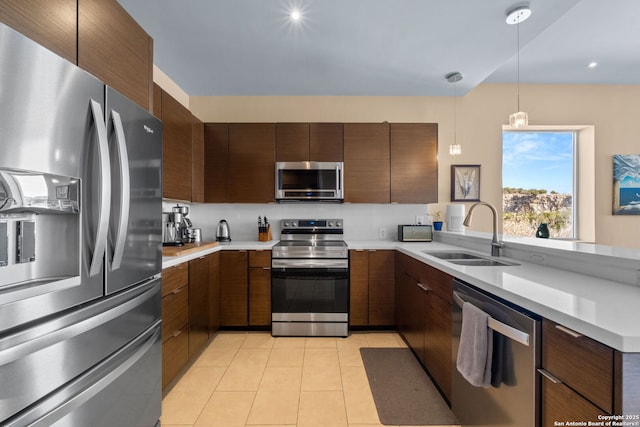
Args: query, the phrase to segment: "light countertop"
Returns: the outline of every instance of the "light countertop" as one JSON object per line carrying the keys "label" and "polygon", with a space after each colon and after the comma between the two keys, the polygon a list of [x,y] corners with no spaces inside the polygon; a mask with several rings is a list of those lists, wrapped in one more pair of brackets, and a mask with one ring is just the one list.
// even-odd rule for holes
{"label": "light countertop", "polygon": [[[397,250],[488,292],[502,298],[623,352],[640,352],[640,287],[525,261],[518,259],[504,258],[520,265],[496,267],[457,265],[430,255],[429,251],[453,250],[476,251],[442,242],[414,243],[390,241],[347,241],[350,250]],[[233,241],[193,254],[181,257],[163,257],[163,269],[221,250],[269,250],[277,242]],[[488,254],[478,253],[484,257]]]}

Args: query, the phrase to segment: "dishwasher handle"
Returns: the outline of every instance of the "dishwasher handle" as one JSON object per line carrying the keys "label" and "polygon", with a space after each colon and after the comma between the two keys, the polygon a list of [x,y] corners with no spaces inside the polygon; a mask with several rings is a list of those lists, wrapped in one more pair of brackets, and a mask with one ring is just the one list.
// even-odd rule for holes
{"label": "dishwasher handle", "polygon": [[[493,330],[509,338],[526,346],[529,346],[530,338],[529,334],[519,330],[499,321],[498,321],[491,317],[488,317],[488,327]],[[453,298],[458,306],[462,307],[466,301],[463,299],[457,291],[453,291]]]}

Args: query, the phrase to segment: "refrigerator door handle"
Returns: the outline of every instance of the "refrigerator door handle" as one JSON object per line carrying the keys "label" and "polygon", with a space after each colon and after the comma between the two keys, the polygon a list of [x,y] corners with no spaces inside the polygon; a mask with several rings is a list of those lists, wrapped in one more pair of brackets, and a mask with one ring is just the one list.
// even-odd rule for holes
{"label": "refrigerator door handle", "polygon": [[95,276],[101,272],[101,263],[106,249],[106,245],[110,212],[111,187],[110,168],[110,163],[107,132],[101,105],[96,101],[91,98],[91,110],[93,114],[93,118],[97,133],[97,137],[100,171],[100,191],[99,214],[98,224],[95,237],[95,243],[89,271],[89,276]]}
{"label": "refrigerator door handle", "polygon": [[128,229],[129,214],[130,208],[130,179],[129,164],[126,139],[120,114],[116,111],[112,109],[111,113],[115,132],[118,155],[120,160],[120,177],[121,189],[120,194],[121,198],[120,203],[120,217],[117,226],[113,257],[111,267],[112,271],[120,268],[123,257]]}

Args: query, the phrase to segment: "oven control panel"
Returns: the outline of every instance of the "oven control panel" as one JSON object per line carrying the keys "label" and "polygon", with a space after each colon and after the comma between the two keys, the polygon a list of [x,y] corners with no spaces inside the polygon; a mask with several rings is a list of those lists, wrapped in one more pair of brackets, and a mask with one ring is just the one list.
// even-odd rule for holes
{"label": "oven control panel", "polygon": [[281,220],[281,229],[316,229],[314,230],[332,229],[334,230],[343,228],[343,219],[285,219]]}

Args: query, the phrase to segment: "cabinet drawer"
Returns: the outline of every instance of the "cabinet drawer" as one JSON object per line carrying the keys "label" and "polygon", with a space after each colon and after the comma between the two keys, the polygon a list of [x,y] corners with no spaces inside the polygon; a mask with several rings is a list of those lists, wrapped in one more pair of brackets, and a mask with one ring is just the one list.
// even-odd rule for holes
{"label": "cabinet drawer", "polygon": [[188,327],[185,326],[176,336],[173,336],[162,345],[162,387],[165,388],[188,362],[188,350],[189,338]]}
{"label": "cabinet drawer", "polygon": [[267,250],[253,250],[249,252],[249,267],[260,267],[271,268],[271,251]]}
{"label": "cabinet drawer", "polygon": [[452,283],[453,277],[435,268],[422,263],[419,281],[424,285],[427,285],[434,293],[449,303],[453,303],[452,294]]}
{"label": "cabinet drawer", "polygon": [[544,368],[554,376],[608,413],[613,413],[613,367],[614,353],[612,349],[589,338],[580,335],[548,320],[544,320],[543,327],[542,362]]}
{"label": "cabinet drawer", "polygon": [[572,390],[561,382],[555,383],[542,375],[542,427],[550,427],[555,425],[559,421],[580,421],[584,422],[593,421],[598,421],[598,416],[603,414],[602,410]]}
{"label": "cabinet drawer", "polygon": [[162,340],[164,342],[183,328],[188,322],[188,310],[189,288],[187,287],[177,288],[175,293],[172,293],[162,298]]}
{"label": "cabinet drawer", "polygon": [[188,271],[188,263],[186,262],[180,264],[176,266],[167,268],[162,271],[162,296],[168,295],[176,289],[187,285],[189,280]]}

